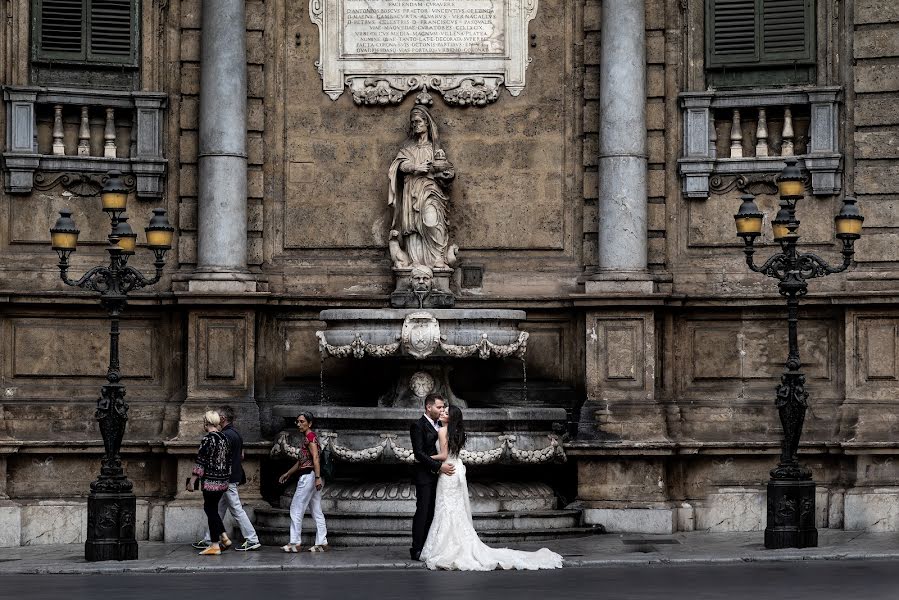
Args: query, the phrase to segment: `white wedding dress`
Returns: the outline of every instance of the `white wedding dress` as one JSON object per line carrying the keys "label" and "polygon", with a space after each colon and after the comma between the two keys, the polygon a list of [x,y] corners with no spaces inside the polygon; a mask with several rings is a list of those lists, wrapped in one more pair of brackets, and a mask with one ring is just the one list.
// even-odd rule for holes
{"label": "white wedding dress", "polygon": [[498,568],[532,570],[562,568],[562,556],[544,547],[533,553],[503,548],[492,548],[481,542],[473,526],[466,476],[466,467],[457,456],[450,456],[447,462],[455,467],[454,475],[440,475],[437,484],[434,517],[420,559],[432,570],[441,569],[467,571],[490,571]]}

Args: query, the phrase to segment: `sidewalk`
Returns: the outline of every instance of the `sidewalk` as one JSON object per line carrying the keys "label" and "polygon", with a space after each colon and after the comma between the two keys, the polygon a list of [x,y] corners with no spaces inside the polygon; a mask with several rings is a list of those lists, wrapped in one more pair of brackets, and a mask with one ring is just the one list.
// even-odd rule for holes
{"label": "sidewalk", "polygon": [[[511,544],[515,548],[530,550],[545,546],[564,555],[566,567],[588,567],[665,564],[722,564],[742,562],[828,560],[899,559],[899,533],[871,533],[821,529],[819,533],[819,548],[764,550],[762,532],[720,533],[690,532],[667,536],[632,534],[608,534],[539,543]],[[88,563],[83,559],[83,544],[37,546],[0,549],[0,576],[8,574],[182,573],[212,570],[245,571],[266,571],[364,569],[424,569],[424,564],[408,560],[407,547],[369,547],[335,548],[329,553],[284,554],[278,547],[265,546],[258,551],[246,552],[228,551],[218,557],[201,557],[189,544],[167,544],[159,542],[141,542],[140,558],[134,561]]]}

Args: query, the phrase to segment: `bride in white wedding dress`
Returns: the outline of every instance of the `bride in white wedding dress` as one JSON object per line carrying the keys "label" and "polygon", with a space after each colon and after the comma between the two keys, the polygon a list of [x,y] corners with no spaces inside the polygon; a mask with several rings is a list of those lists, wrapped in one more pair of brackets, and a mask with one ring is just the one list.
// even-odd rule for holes
{"label": "bride in white wedding dress", "polygon": [[492,548],[481,542],[473,526],[466,476],[466,469],[458,455],[466,442],[461,408],[451,405],[441,414],[440,421],[443,425],[438,431],[438,454],[432,458],[447,461],[456,468],[453,475],[440,474],[437,485],[434,517],[420,558],[432,570],[438,569],[472,571],[490,571],[498,568],[532,570],[562,568],[562,556],[544,547],[533,553],[503,548]]}

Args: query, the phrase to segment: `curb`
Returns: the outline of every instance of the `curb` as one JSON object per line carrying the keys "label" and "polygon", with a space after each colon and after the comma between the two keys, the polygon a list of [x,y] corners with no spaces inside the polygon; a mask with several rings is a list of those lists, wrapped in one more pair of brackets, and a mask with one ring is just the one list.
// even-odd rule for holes
{"label": "curb", "polygon": [[[754,563],[829,561],[899,560],[899,552],[891,553],[794,554],[779,556],[740,556],[725,558],[699,557],[664,557],[589,559],[567,559],[563,561],[564,568],[590,568],[644,566],[728,565]],[[215,564],[192,566],[135,566],[103,565],[91,566],[86,564],[74,566],[48,566],[0,569],[0,575],[77,575],[100,574],[184,574],[222,571],[223,564]],[[256,564],[249,565],[235,564],[224,565],[231,572],[267,572],[378,570],[427,570],[423,564],[409,561],[385,562],[330,564],[325,563],[285,564],[272,565]]]}

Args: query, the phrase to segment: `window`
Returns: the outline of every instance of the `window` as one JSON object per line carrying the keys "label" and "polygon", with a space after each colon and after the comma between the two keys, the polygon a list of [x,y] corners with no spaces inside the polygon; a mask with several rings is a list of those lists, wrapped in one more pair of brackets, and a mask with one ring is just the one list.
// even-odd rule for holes
{"label": "window", "polygon": [[815,19],[814,0],[706,0],[706,67],[708,83],[714,86],[747,86],[814,83],[815,73]]}
{"label": "window", "polygon": [[67,63],[94,66],[137,66],[138,27],[137,10],[138,0],[34,0],[33,22],[33,60],[38,63],[51,64]]}

